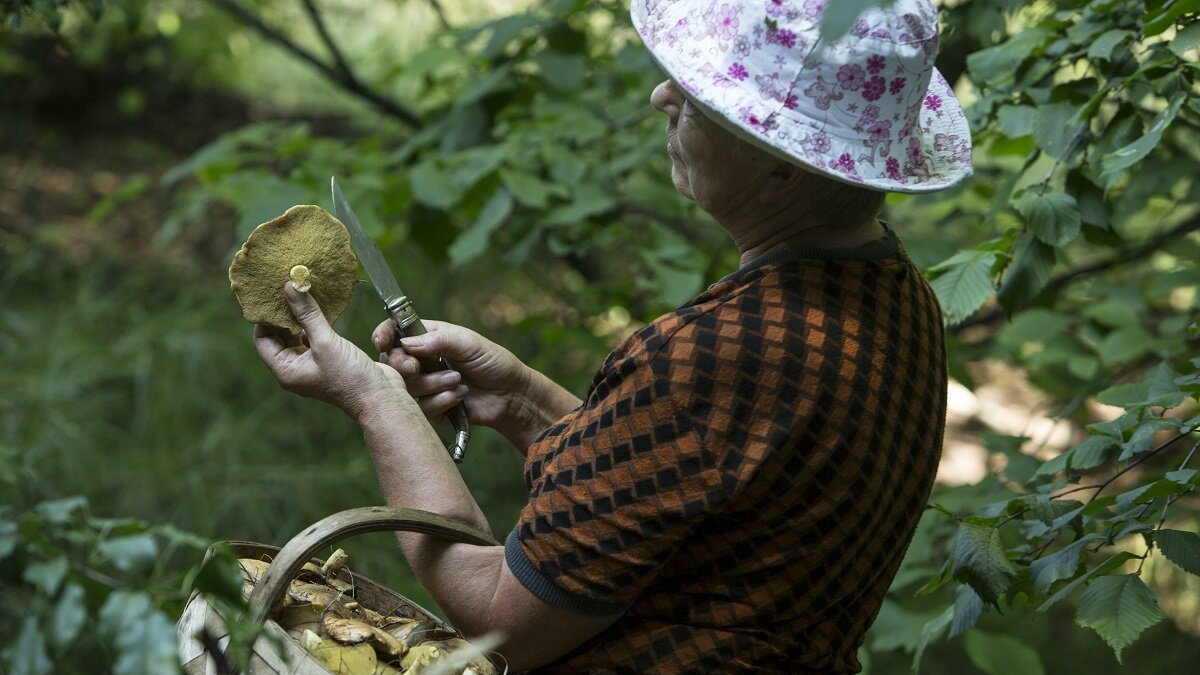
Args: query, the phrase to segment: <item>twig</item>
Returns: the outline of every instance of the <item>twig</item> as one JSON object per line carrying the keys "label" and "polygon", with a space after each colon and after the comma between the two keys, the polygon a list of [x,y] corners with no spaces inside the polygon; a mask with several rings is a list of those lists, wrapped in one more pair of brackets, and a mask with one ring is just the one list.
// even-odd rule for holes
{"label": "twig", "polygon": [[1098,484],[1077,487],[1051,496],[1051,499],[1057,499],[1067,495],[1084,490],[1093,489],[1097,491],[1088,499],[1088,504],[1094,501],[1102,491],[1118,478],[1173,444],[1188,435],[1181,432],[1147,452],[1124,468],[1113,475],[1103,482]]}
{"label": "twig", "polygon": [[421,127],[421,121],[417,115],[390,99],[369,88],[351,73],[345,72],[324,62],[277,30],[268,25],[259,17],[235,0],[209,0],[253,29],[261,35],[319,71],[336,85],[366,101],[382,112],[399,120],[415,130]]}
{"label": "twig", "polygon": [[[1165,243],[1178,239],[1183,235],[1200,230],[1200,218],[1195,218],[1153,236],[1138,246],[1127,249],[1117,256],[1078,267],[1050,280],[1041,292],[1055,291],[1069,285],[1079,278],[1105,271],[1136,261],[1153,254]],[[950,328],[951,332],[958,334],[971,327],[991,324],[1005,317],[1007,313],[1002,309],[998,308],[990,312],[973,316]]]}
{"label": "twig", "polygon": [[[1166,521],[1168,510],[1173,504],[1185,495],[1191,492],[1195,488],[1191,488],[1179,494],[1168,498],[1165,503],[1161,517],[1155,527],[1154,531],[1160,530]],[[1198,441],[1191,449],[1179,466],[1179,471],[1184,470],[1189,462],[1200,448],[1200,441]]]}
{"label": "twig", "polygon": [[351,79],[357,79],[351,70],[335,40],[334,40],[313,0],[301,0],[316,31],[330,53],[338,70]]}
{"label": "twig", "polygon": [[428,0],[430,5],[437,17],[441,26],[445,30],[451,30],[452,27],[447,18],[439,0]]}

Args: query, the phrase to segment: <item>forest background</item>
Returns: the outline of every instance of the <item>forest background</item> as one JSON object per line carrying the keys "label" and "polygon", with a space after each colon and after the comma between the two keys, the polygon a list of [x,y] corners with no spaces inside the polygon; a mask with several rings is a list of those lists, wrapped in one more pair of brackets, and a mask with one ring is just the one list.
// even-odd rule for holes
{"label": "forest background", "polygon": [[[579,393],[615,342],[735,268],[736,254],[720,230],[670,187],[661,120],[647,102],[659,74],[629,28],[626,2],[569,0],[4,0],[0,8],[0,434],[0,672],[163,672],[174,665],[173,623],[193,587],[233,604],[228,565],[198,566],[211,541],[245,539],[278,545],[326,514],[382,501],[360,434],[339,412],[282,392],[256,357],[225,276],[232,254],[254,226],[301,202],[329,206],[328,178],[335,174],[422,314],[474,327]],[[861,656],[872,673],[1184,672],[1200,660],[1200,563],[1196,487],[1200,225],[1200,97],[1196,85],[1200,2],[1180,0],[940,1],[941,69],[964,101],[974,130],[976,177],[946,194],[889,198],[885,214],[938,292],[946,313],[953,386],[945,463],[930,507]],[[498,436],[480,429],[462,470],[498,534],[510,529],[524,500],[521,458]],[[429,606],[386,534],[347,543],[356,570]],[[365,348],[382,307],[362,284],[337,330]],[[844,34],[869,0],[844,0],[827,9],[824,30]]]}

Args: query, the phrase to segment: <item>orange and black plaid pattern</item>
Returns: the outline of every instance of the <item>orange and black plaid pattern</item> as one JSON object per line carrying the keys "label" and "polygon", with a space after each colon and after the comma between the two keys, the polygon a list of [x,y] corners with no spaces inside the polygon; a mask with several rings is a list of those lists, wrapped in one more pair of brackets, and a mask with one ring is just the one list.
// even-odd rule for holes
{"label": "orange and black plaid pattern", "polygon": [[584,404],[544,433],[529,450],[525,473],[531,497],[505,547],[508,565],[526,586],[551,604],[585,613],[625,613],[614,625],[544,670],[548,672],[722,672],[747,671],[845,673],[861,670],[855,655],[905,552],[932,486],[942,444],[946,385],[942,320],[933,292],[896,243],[887,257],[871,260],[793,258],[742,271],[718,283],[685,307],[654,321],[619,347],[597,372]]}

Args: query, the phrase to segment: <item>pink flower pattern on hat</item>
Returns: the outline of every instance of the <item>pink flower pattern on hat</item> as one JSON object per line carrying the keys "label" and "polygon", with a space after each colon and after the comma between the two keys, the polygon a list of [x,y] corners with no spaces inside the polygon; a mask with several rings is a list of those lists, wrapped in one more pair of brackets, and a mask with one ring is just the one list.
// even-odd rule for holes
{"label": "pink flower pattern on hat", "polygon": [[633,0],[631,12],[637,31],[656,60],[688,94],[734,133],[789,161],[845,181],[880,190],[920,193],[950,187],[971,174],[971,131],[949,84],[934,67],[938,32],[932,0],[896,0],[887,7],[864,10],[847,35],[834,41],[822,40],[819,25],[828,0]]}

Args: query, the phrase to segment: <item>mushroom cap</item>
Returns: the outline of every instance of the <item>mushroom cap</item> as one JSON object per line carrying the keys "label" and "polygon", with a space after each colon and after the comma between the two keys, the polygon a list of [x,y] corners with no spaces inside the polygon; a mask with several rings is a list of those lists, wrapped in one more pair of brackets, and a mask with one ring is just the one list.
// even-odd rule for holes
{"label": "mushroom cap", "polygon": [[287,305],[283,289],[294,267],[302,265],[308,269],[309,292],[316,300],[330,323],[335,322],[350,304],[357,277],[357,261],[351,249],[349,234],[342,223],[320,207],[312,205],[291,206],[283,215],[257,226],[234,257],[229,270],[231,286],[246,320],[252,323],[280,327],[297,334],[302,331]]}

